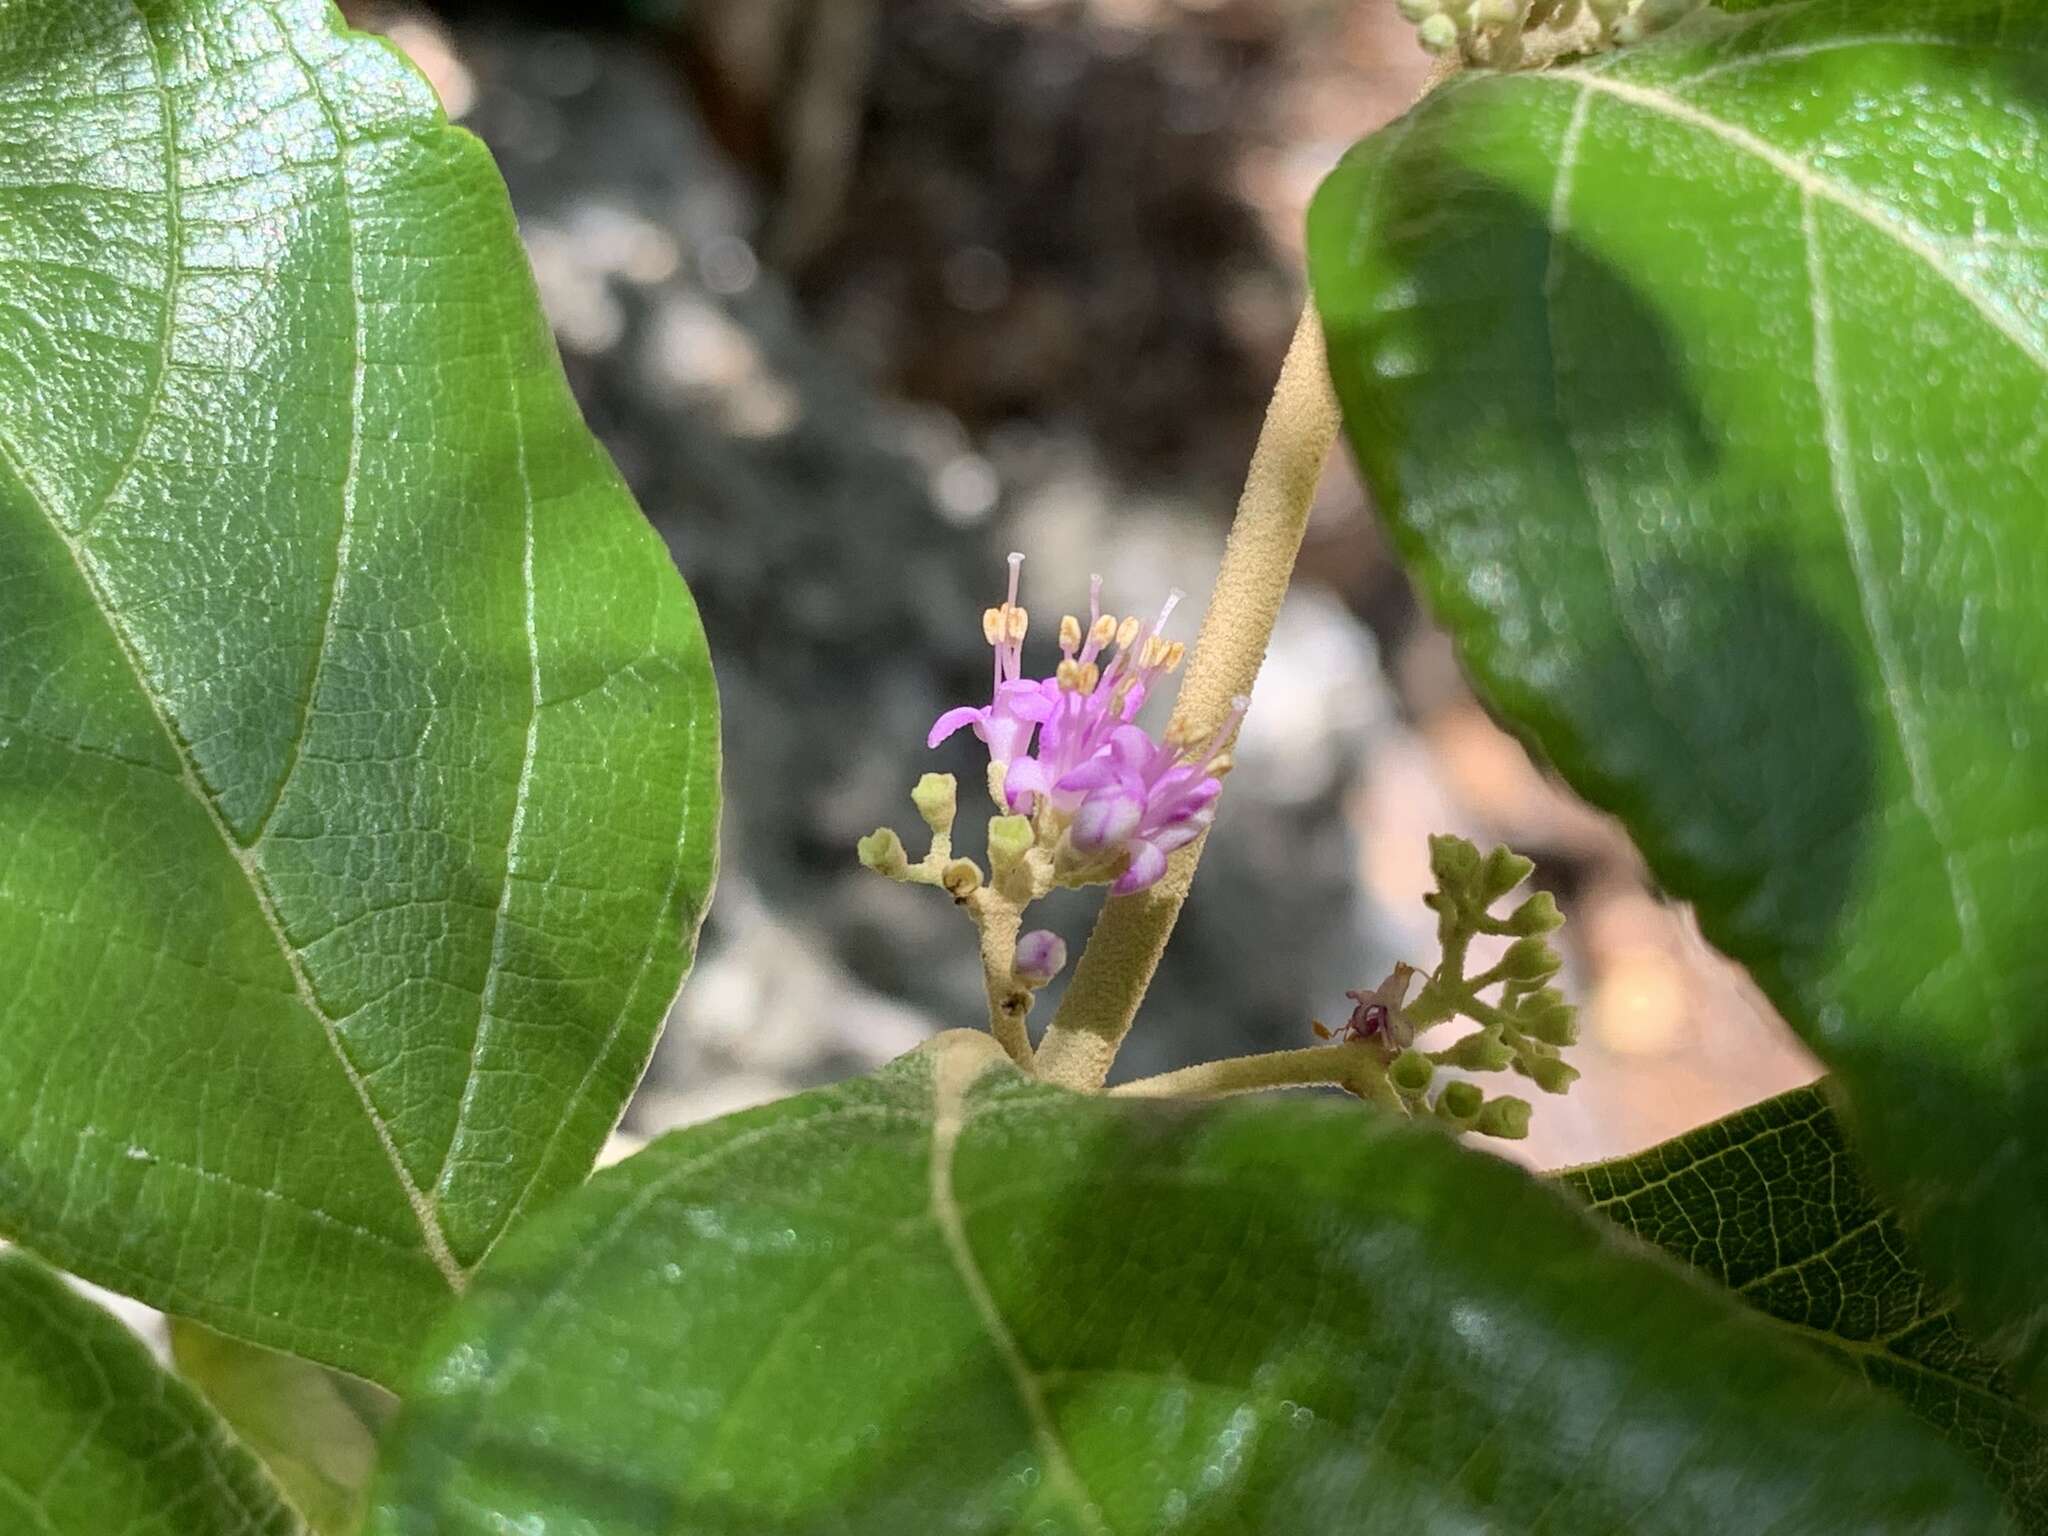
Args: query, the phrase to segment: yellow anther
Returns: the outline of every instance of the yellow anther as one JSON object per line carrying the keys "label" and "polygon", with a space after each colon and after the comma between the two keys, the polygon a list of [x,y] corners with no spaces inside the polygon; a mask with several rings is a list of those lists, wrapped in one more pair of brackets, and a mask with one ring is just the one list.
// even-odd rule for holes
{"label": "yellow anther", "polygon": [[1168,648],[1164,664],[1165,670],[1170,672],[1178,668],[1182,663],[1186,654],[1186,646],[1184,642],[1175,641]]}
{"label": "yellow anther", "polygon": [[1094,622],[1089,633],[1089,641],[1099,649],[1111,643],[1117,632],[1117,622],[1112,615],[1103,615]]}
{"label": "yellow anther", "polygon": [[1234,759],[1231,753],[1225,752],[1217,756],[1210,764],[1207,771],[1209,776],[1220,779],[1228,774],[1234,766]]}
{"label": "yellow anther", "polygon": [[1023,642],[1028,628],[1028,612],[1024,607],[1006,604],[1008,637],[1013,642]]}
{"label": "yellow anther", "polygon": [[1063,690],[1078,691],[1079,683],[1080,664],[1071,657],[1062,660],[1056,668],[1055,677],[1058,684]]}
{"label": "yellow anther", "polygon": [[982,626],[986,642],[993,646],[1002,643],[1006,621],[1002,609],[991,607],[984,611]]}
{"label": "yellow anther", "polygon": [[1140,658],[1141,666],[1148,669],[1159,669],[1166,665],[1170,649],[1169,644],[1156,634],[1148,637],[1142,649]]}
{"label": "yellow anther", "polygon": [[1101,670],[1097,663],[1090,662],[1079,665],[1079,691],[1086,693],[1093,692],[1100,680]]}
{"label": "yellow anther", "polygon": [[1141,627],[1140,621],[1133,615],[1124,619],[1116,631],[1116,641],[1119,647],[1128,648],[1133,644]]}
{"label": "yellow anther", "polygon": [[1059,628],[1059,644],[1062,651],[1069,653],[1077,651],[1081,643],[1082,633],[1078,619],[1072,613],[1062,617]]}

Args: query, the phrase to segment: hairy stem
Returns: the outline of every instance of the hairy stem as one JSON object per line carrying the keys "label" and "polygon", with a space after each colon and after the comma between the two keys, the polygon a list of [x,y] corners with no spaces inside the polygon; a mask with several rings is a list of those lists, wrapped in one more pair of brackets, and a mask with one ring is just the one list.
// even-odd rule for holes
{"label": "hairy stem", "polygon": [[1394,1108],[1403,1107],[1401,1098],[1388,1081],[1384,1065],[1366,1049],[1352,1044],[1303,1048],[1205,1063],[1124,1084],[1110,1091],[1113,1096],[1141,1098],[1212,1098],[1285,1087],[1339,1086]]}
{"label": "hairy stem", "polygon": [[980,951],[990,1011],[990,1031],[1013,1061],[1026,1072],[1036,1071],[1026,1020],[1033,1001],[1033,993],[1016,979],[1015,960],[1021,921],[1020,907],[986,885],[969,897],[969,906],[980,935]]}
{"label": "hairy stem", "polygon": [[[1223,724],[1236,698],[1249,693],[1265,654],[1301,543],[1319,476],[1339,428],[1339,411],[1329,380],[1319,319],[1312,305],[1305,306],[1269,405],[1219,571],[1215,593],[1193,649],[1171,727],[1187,740],[1200,740]],[[1151,981],[1187,894],[1206,838],[1174,853],[1165,876],[1148,891],[1107,901],[1038,1054],[1038,1070],[1046,1079],[1084,1091],[1100,1090]]]}

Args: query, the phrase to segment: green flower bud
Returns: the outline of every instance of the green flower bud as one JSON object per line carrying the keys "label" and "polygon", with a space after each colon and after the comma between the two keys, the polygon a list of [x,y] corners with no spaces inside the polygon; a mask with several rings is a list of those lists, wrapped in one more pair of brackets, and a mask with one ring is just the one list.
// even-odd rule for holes
{"label": "green flower bud", "polygon": [[1396,0],[1396,8],[1403,18],[1412,24],[1420,24],[1441,10],[1441,0]]}
{"label": "green flower bud", "polygon": [[857,849],[858,857],[864,866],[891,879],[904,880],[909,872],[909,863],[906,851],[897,833],[886,827],[858,840]]}
{"label": "green flower bud", "polygon": [[1535,867],[1533,861],[1514,853],[1504,846],[1496,846],[1486,857],[1478,878],[1484,902],[1489,905],[1507,894],[1531,875]]}
{"label": "green flower bud", "polygon": [[912,799],[921,817],[936,835],[950,834],[957,811],[957,783],[952,775],[929,773],[922,776],[912,792]]}
{"label": "green flower bud", "polygon": [[1554,1094],[1565,1094],[1580,1075],[1577,1070],[1561,1060],[1553,1058],[1536,1058],[1530,1062],[1530,1075],[1539,1089]]}
{"label": "green flower bud", "polygon": [[1561,968],[1561,958],[1542,938],[1528,937],[1515,940],[1504,954],[1498,968],[1502,976],[1518,982],[1534,983],[1547,980]]}
{"label": "green flower bud", "polygon": [[1429,842],[1431,868],[1440,890],[1447,896],[1457,897],[1471,890],[1478,883],[1482,862],[1477,850],[1469,841],[1452,834],[1431,835]]}
{"label": "green flower bud", "polygon": [[1028,817],[1010,815],[993,818],[988,825],[987,844],[991,866],[998,876],[1021,860],[1036,843],[1035,831]]}
{"label": "green flower bud", "polygon": [[1461,1081],[1451,1081],[1442,1089],[1434,1105],[1434,1110],[1438,1117],[1461,1128],[1471,1125],[1481,1112],[1484,1100],[1483,1092],[1477,1085]]}
{"label": "green flower bud", "polygon": [[1492,27],[1504,26],[1515,20],[1520,10],[1518,0],[1479,0],[1475,12],[1475,19],[1480,25]]}
{"label": "green flower bud", "polygon": [[1540,937],[1555,931],[1564,924],[1564,917],[1557,907],[1554,897],[1548,891],[1538,891],[1521,904],[1506,920],[1507,932],[1521,936]]}
{"label": "green flower bud", "polygon": [[1473,1128],[1480,1134],[1506,1139],[1523,1139],[1528,1135],[1531,1107],[1527,1101],[1512,1097],[1497,1097],[1485,1102],[1478,1114]]}
{"label": "green flower bud", "polygon": [[1578,1020],[1576,1011],[1555,989],[1546,988],[1527,998],[1517,1010],[1516,1019],[1518,1026],[1528,1034],[1550,1046],[1561,1047],[1575,1044],[1578,1038]]}
{"label": "green flower bud", "polygon": [[1457,25],[1449,16],[1438,14],[1426,19],[1418,28],[1418,38],[1424,49],[1437,54],[1448,53],[1457,47],[1459,36]]}
{"label": "green flower bud", "polygon": [[1495,1072],[1506,1070],[1514,1060],[1514,1051],[1494,1032],[1483,1030],[1461,1038],[1442,1055],[1446,1064],[1465,1070],[1479,1072]]}
{"label": "green flower bud", "polygon": [[1389,1079],[1398,1090],[1406,1094],[1419,1094],[1427,1090],[1433,1078],[1435,1067],[1427,1055],[1411,1047],[1401,1052],[1389,1068]]}

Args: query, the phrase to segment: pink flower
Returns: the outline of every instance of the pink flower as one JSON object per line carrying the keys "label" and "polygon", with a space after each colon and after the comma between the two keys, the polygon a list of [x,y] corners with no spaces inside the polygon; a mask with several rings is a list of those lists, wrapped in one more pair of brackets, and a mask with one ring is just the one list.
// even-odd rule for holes
{"label": "pink flower", "polygon": [[1151,691],[1184,658],[1184,645],[1164,640],[1163,631],[1182,594],[1172,592],[1153,623],[1101,613],[1099,576],[1092,583],[1087,627],[1070,614],[1060,627],[1061,661],[1052,677],[1030,681],[1021,676],[1021,646],[1028,620],[1015,602],[1021,556],[1012,554],[1009,598],[984,614],[984,634],[996,652],[993,698],[987,707],[958,707],[939,718],[927,741],[932,747],[969,724],[1004,770],[1004,796],[1013,811],[1031,809],[1044,837],[1065,832],[1060,861],[1085,884],[1091,871],[1117,868],[1112,893],[1127,894],[1147,888],[1163,876],[1168,855],[1208,829],[1228,763],[1223,751],[1243,717],[1244,700],[1200,748],[1155,740],[1132,722]]}
{"label": "pink flower", "polygon": [[1022,642],[1028,629],[1028,612],[1016,603],[1023,554],[1013,552],[1009,557],[1009,595],[999,608],[989,608],[983,615],[983,633],[994,652],[994,677],[990,705],[957,707],[941,715],[928,733],[927,748],[935,748],[965,725],[989,748],[991,760],[1007,767],[1029,747],[1033,731],[1050,716],[1053,706],[1046,682],[1020,680]]}

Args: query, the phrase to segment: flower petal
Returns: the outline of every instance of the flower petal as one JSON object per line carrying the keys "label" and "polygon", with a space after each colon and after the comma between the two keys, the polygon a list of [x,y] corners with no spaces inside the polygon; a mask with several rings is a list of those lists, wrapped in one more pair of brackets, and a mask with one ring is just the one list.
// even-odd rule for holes
{"label": "flower petal", "polygon": [[1018,719],[1042,723],[1052,718],[1056,702],[1047,680],[1024,680],[1003,683],[996,691],[993,708],[998,712],[1006,713]]}
{"label": "flower petal", "polygon": [[1129,867],[1111,886],[1112,895],[1128,895],[1147,888],[1156,883],[1165,873],[1167,865],[1166,854],[1149,841],[1139,841],[1131,844],[1131,861]]}
{"label": "flower petal", "polygon": [[1017,809],[1028,795],[1046,795],[1050,789],[1043,766],[1036,758],[1024,757],[1013,760],[1008,766],[1005,778],[1005,796],[1012,810]]}
{"label": "flower petal", "polygon": [[1076,811],[1070,833],[1074,847],[1084,853],[1098,853],[1121,843],[1136,833],[1143,819],[1144,803],[1140,797],[1120,785],[1094,791],[1086,797]]}
{"label": "flower petal", "polygon": [[988,709],[962,706],[948,711],[940,716],[928,733],[927,748],[935,748],[962,728],[983,723],[988,715]]}

